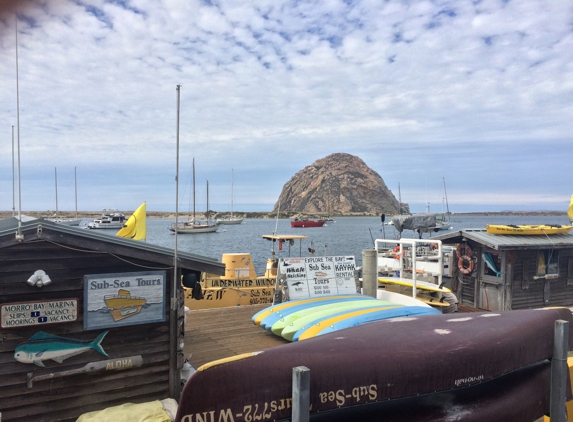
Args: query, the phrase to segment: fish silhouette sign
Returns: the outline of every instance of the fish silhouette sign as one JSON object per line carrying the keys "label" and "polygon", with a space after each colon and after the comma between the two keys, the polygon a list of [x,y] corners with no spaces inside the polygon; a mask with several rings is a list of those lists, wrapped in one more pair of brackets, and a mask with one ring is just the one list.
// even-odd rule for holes
{"label": "fish silhouette sign", "polygon": [[15,360],[22,363],[31,363],[41,367],[45,367],[43,361],[48,360],[52,360],[61,363],[66,359],[80,354],[92,349],[96,351],[104,356],[108,356],[102,347],[101,343],[109,330],[106,330],[98,335],[93,341],[88,341],[66,338],[52,335],[42,331],[38,332],[25,342],[16,347],[14,355]]}

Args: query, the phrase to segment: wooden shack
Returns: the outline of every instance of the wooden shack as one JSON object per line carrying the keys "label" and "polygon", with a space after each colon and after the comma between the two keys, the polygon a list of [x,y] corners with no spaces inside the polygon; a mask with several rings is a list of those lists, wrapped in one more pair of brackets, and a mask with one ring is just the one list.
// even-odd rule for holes
{"label": "wooden shack", "polygon": [[573,234],[537,235],[504,235],[490,234],[484,229],[464,229],[433,237],[447,244],[456,246],[455,266],[452,278],[452,289],[457,296],[461,305],[466,305],[485,310],[498,311],[548,307],[553,306],[573,306]]}
{"label": "wooden shack", "polygon": [[174,250],[90,230],[39,220],[20,222],[14,218],[0,220],[0,411],[2,421],[74,421],[84,413],[130,402],[139,403],[168,398],[178,399],[181,388],[180,369],[183,365],[184,311],[181,276],[199,279],[201,271],[224,275],[224,265],[214,259],[178,251],[175,265]]}

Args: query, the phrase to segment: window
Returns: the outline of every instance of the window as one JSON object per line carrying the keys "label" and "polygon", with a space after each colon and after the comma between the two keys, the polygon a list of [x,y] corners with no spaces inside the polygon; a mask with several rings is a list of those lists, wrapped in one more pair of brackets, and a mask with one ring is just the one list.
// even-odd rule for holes
{"label": "window", "polygon": [[501,277],[501,254],[497,253],[491,253],[485,252],[481,254],[484,262],[484,275],[494,277]]}
{"label": "window", "polygon": [[559,271],[558,258],[558,251],[552,249],[550,250],[542,250],[538,251],[537,262],[537,277],[543,277],[547,275],[558,275]]}

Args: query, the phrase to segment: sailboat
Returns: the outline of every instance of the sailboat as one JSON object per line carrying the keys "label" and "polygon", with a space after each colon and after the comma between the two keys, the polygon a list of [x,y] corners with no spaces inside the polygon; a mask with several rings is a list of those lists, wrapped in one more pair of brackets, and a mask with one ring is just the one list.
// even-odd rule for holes
{"label": "sailboat", "polygon": [[[452,229],[450,218],[451,214],[449,210],[445,180],[443,177],[443,185],[442,208],[442,214],[437,216],[436,217],[436,226],[440,231],[444,231]],[[445,214],[444,212],[444,203],[446,208]]]}
{"label": "sailboat", "polygon": [[207,210],[205,215],[206,219],[197,219],[195,208],[195,199],[196,195],[195,184],[195,161],[193,157],[193,218],[185,222],[176,224],[172,224],[169,230],[173,232],[184,234],[208,233],[217,232],[219,225],[209,219],[209,205],[208,180],[207,183]]}
{"label": "sailboat", "polygon": [[232,168],[231,190],[231,207],[230,216],[219,218],[216,221],[218,224],[231,225],[241,224],[242,223],[244,219],[243,218],[235,217],[233,215],[233,182],[233,170]]}
{"label": "sailboat", "polygon": [[56,209],[54,217],[49,218],[45,218],[45,220],[61,224],[72,226],[79,226],[81,219],[78,218],[77,207],[77,185],[76,174],[76,170],[74,167],[75,191],[75,197],[76,211],[75,218],[65,218],[59,217],[58,212],[58,200],[57,177],[57,168],[55,168],[55,183],[56,205]]}

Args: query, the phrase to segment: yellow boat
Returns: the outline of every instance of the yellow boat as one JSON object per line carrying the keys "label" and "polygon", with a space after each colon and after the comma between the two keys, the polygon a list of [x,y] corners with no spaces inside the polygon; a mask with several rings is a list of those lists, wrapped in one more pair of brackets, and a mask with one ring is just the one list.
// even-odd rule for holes
{"label": "yellow boat", "polygon": [[123,289],[119,289],[117,295],[106,295],[104,298],[106,305],[115,322],[139,313],[143,307],[147,302],[145,298],[131,296],[130,291]]}
{"label": "yellow boat", "polygon": [[[220,276],[202,272],[200,283],[204,297],[200,300],[193,299],[191,288],[183,287],[185,294],[185,305],[191,310],[208,309],[225,307],[264,304],[272,304],[274,296],[278,265],[278,256],[283,249],[283,243],[290,257],[291,247],[295,244],[295,240],[299,240],[299,256],[303,255],[300,242],[308,237],[303,235],[263,235],[262,237],[273,242],[271,257],[267,259],[265,270],[263,276],[257,276],[250,253],[223,253],[221,262],[225,264],[225,276]],[[277,245],[278,251],[274,252]]]}
{"label": "yellow boat", "polygon": [[491,234],[512,235],[540,235],[563,234],[569,233],[573,228],[573,226],[559,225],[487,225],[486,228],[487,233]]}

